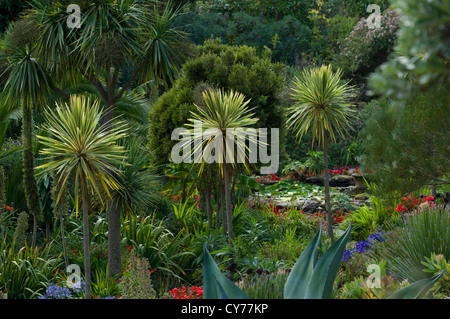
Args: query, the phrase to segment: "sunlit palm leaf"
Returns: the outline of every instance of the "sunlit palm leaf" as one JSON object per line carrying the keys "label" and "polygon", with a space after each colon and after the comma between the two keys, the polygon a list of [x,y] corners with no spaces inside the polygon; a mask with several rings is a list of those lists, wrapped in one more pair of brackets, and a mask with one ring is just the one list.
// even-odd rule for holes
{"label": "sunlit palm leaf", "polygon": [[[39,142],[45,146],[40,152],[48,162],[38,167],[38,171],[42,169],[41,174],[52,171],[58,176],[56,183],[64,185],[73,177],[75,190],[79,190],[81,181],[86,178],[89,183],[90,193],[110,195],[109,189],[119,189],[120,185],[114,176],[119,173],[117,165],[125,165],[124,148],[116,144],[117,139],[127,136],[125,124],[117,123],[112,132],[107,134],[103,131],[103,127],[98,125],[101,114],[97,100],[92,102],[84,96],[74,96],[70,100],[70,104],[60,105],[54,110],[47,108],[45,112],[46,123],[44,129],[49,136],[38,135]],[[58,202],[62,193],[57,194]]]}
{"label": "sunlit palm leaf", "polygon": [[319,145],[324,146],[326,133],[335,143],[336,139],[336,133],[343,135],[348,132],[350,125],[349,120],[355,111],[352,107],[351,99],[353,95],[353,88],[346,83],[342,83],[340,79],[342,74],[340,69],[334,72],[332,71],[331,66],[324,66],[317,68],[305,69],[299,76],[295,78],[292,96],[295,100],[295,105],[288,109],[289,116],[287,122],[289,127],[293,128],[300,140],[304,134],[309,131],[312,133],[313,145],[316,140]]}
{"label": "sunlit palm leaf", "polygon": [[[227,130],[249,128],[259,120],[253,117],[254,113],[250,113],[251,109],[246,108],[250,100],[245,101],[245,96],[239,92],[231,91],[227,93],[222,90],[211,90],[203,92],[204,106],[201,107],[196,105],[197,109],[196,112],[191,112],[192,117],[188,120],[193,123],[187,124],[188,127],[194,127],[195,121],[200,121],[204,132],[209,130],[218,133],[204,141],[202,136],[194,136],[194,154],[203,154],[203,151],[208,152],[215,142],[220,146],[214,149],[219,152],[217,157],[222,162],[218,163],[221,170],[224,163],[229,163],[231,158],[233,160],[230,164],[234,165],[237,162],[234,150],[234,145],[229,144],[235,142],[237,149],[250,151],[244,139],[234,139],[234,137],[227,136]],[[249,133],[248,140],[255,143],[257,142],[257,136]],[[240,156],[245,155],[246,158],[241,158],[241,162],[246,163],[247,152],[240,152]],[[202,143],[195,142],[202,139]],[[193,134],[196,129],[192,129]],[[198,158],[194,160],[200,162]]]}

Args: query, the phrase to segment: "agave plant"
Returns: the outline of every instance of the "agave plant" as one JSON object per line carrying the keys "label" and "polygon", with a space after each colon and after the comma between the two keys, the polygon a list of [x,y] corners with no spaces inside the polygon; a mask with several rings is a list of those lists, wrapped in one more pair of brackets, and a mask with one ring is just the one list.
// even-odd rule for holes
{"label": "agave plant", "polygon": [[[322,256],[318,259],[319,246],[321,242],[322,227],[321,226],[315,236],[299,257],[287,279],[284,289],[284,299],[330,299],[332,296],[333,285],[337,275],[345,248],[350,235],[351,227],[351,223],[344,234],[325,251]],[[238,287],[229,279],[221,273],[213,258],[204,245],[204,264],[203,279],[204,299],[248,299],[247,294]],[[412,284],[393,294],[388,298],[395,299],[405,299],[418,298],[424,296],[437,280],[441,278],[443,272],[432,278],[421,280]]]}
{"label": "agave plant", "polygon": [[[345,247],[351,231],[351,224],[342,236],[318,259],[318,248],[321,242],[322,228],[320,227],[314,238],[302,253],[293,268],[286,282],[284,289],[284,299],[320,299],[331,298],[333,284],[336,277]],[[248,298],[248,296],[221,273],[210,254],[205,247],[204,282],[204,298],[209,299]]]}

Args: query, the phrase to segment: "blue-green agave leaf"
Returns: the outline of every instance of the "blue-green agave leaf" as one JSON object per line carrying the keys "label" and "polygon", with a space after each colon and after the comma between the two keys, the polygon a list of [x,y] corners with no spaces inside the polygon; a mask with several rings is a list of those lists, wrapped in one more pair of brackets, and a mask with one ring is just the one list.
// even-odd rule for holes
{"label": "blue-green agave leaf", "polygon": [[345,232],[320,258],[314,268],[310,278],[305,296],[305,299],[330,299],[331,297],[332,289],[342,258],[351,230],[351,223]]}
{"label": "blue-green agave leaf", "polygon": [[434,284],[434,283],[440,279],[444,272],[442,272],[432,278],[428,278],[417,281],[404,288],[389,296],[388,299],[415,299],[422,298]]}
{"label": "blue-green agave leaf", "polygon": [[221,273],[217,265],[207,249],[205,244],[204,246],[204,258],[203,281],[203,293],[204,299],[249,299],[249,297],[238,287],[230,280],[226,276]]}
{"label": "blue-green agave leaf", "polygon": [[284,299],[304,299],[306,292],[315,264],[317,260],[318,249],[317,249],[321,241],[322,227],[320,227],[314,238],[312,240],[301,254],[291,271],[285,285],[284,292]]}

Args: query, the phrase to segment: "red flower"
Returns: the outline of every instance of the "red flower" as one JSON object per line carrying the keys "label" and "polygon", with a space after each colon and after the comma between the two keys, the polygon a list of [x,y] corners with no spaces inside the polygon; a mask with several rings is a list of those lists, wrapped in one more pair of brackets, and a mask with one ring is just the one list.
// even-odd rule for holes
{"label": "red flower", "polygon": [[172,296],[176,299],[203,299],[203,289],[202,287],[198,287],[192,286],[194,287],[187,288],[183,286],[181,289],[177,288],[173,288],[175,289],[169,291]]}

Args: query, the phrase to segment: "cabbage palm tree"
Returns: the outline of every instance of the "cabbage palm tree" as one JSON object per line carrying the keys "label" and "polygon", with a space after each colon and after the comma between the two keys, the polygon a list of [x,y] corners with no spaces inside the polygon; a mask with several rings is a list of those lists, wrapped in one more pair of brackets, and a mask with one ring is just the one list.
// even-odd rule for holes
{"label": "cabbage palm tree", "polygon": [[[108,206],[108,216],[110,221],[116,217],[117,221],[108,223],[108,233],[114,232],[115,225],[121,225],[120,217],[132,213],[139,213],[149,207],[157,205],[160,186],[160,182],[152,166],[149,166],[150,160],[150,153],[142,143],[141,139],[137,137],[131,137],[126,140],[122,139],[118,141],[118,144],[123,146],[128,152],[128,157],[116,168],[123,173],[115,176],[121,186],[120,189],[111,190],[111,200]],[[112,277],[121,271],[122,260],[121,259],[121,241],[120,237],[116,237],[108,241],[108,258],[113,261],[108,266],[109,277]]]}
{"label": "cabbage palm tree", "polygon": [[[66,22],[69,17],[67,10],[68,1],[30,0],[31,8],[26,17],[38,25],[40,49],[39,53],[41,61],[46,65],[56,83],[71,81],[76,85],[80,74],[95,87],[103,102],[105,108],[101,120],[106,132],[112,131],[114,113],[119,101],[133,85],[152,81],[159,83],[167,83],[174,77],[186,51],[177,49],[179,45],[186,42],[185,33],[173,26],[173,21],[182,8],[174,9],[169,0],[162,9],[157,1],[125,0],[81,1],[80,6],[82,13],[81,28],[68,29]],[[108,233],[108,239],[117,242],[120,237],[120,223],[112,226],[114,231]],[[53,83],[52,88],[67,99],[68,93]],[[119,219],[114,216],[108,223],[116,223]],[[110,268],[117,269],[112,264],[112,258],[108,263]]]}
{"label": "cabbage palm tree", "polygon": [[22,111],[23,175],[24,189],[26,198],[27,206],[33,218],[33,229],[32,246],[36,246],[37,219],[41,216],[41,205],[34,170],[34,161],[32,131],[33,127],[33,116],[32,111],[33,107],[38,108],[44,101],[50,87],[51,80],[47,72],[38,61],[37,56],[38,46],[35,38],[30,34],[32,26],[28,21],[23,20],[19,20],[10,26],[2,40],[2,53],[1,57],[5,64],[5,70],[2,75],[7,75],[5,87],[7,94],[7,99],[6,103],[16,105],[21,105]]}
{"label": "cabbage palm tree", "polygon": [[[193,152],[203,157],[200,161],[197,157],[194,161],[202,163],[199,172],[202,173],[205,163],[205,159],[202,153],[210,155],[215,158],[219,171],[224,183],[224,191],[226,207],[226,228],[230,245],[233,237],[230,183],[231,170],[232,166],[236,165],[236,153],[234,153],[234,143],[236,143],[236,149],[249,150],[242,138],[234,141],[234,136],[227,136],[227,129],[247,128],[256,123],[258,119],[251,116],[255,115],[246,107],[250,100],[244,101],[245,96],[239,92],[210,89],[202,93],[204,104],[201,106],[196,105],[196,112],[191,112],[192,117],[188,120],[194,123],[186,125],[190,127],[194,127],[194,147]],[[201,122],[203,133],[212,132],[211,136],[207,137],[195,135],[195,129],[196,121]],[[249,134],[248,138],[256,143],[256,135]],[[244,157],[239,160],[246,166]],[[242,155],[247,153],[238,153]]]}
{"label": "cabbage palm tree", "polygon": [[331,140],[336,143],[336,134],[345,135],[350,127],[350,119],[355,111],[351,102],[353,95],[353,89],[348,83],[342,83],[341,78],[342,72],[339,68],[336,72],[333,72],[331,66],[322,66],[303,70],[300,75],[294,79],[294,84],[292,96],[294,100],[294,105],[288,108],[288,127],[293,128],[297,138],[301,139],[305,133],[310,132],[312,136],[312,146],[316,142],[323,149],[324,167],[324,175],[325,197],[327,220],[327,232],[332,242],[334,242],[332,227],[330,194],[328,160],[327,151]]}
{"label": "cabbage palm tree", "polygon": [[[125,0],[109,0],[90,2],[86,1],[81,6],[83,19],[80,28],[69,29],[66,24],[68,17],[66,2],[53,2],[49,4],[47,0],[31,0],[31,8],[26,17],[38,25],[40,34],[40,56],[57,80],[70,80],[76,84],[78,73],[94,85],[106,107],[101,121],[107,123],[106,129],[110,129],[116,103],[133,84],[151,81],[166,83],[173,78],[182,60],[183,52],[176,49],[179,44],[185,41],[185,34],[173,25],[173,21],[181,9],[173,9],[169,1],[162,11],[157,1]],[[66,92],[54,86],[61,95],[68,97]]]}
{"label": "cabbage palm tree", "polygon": [[42,169],[41,173],[53,172],[57,177],[54,182],[59,191],[56,197],[56,204],[60,201],[69,178],[73,178],[74,189],[78,212],[80,200],[82,204],[83,222],[83,236],[85,279],[85,298],[90,299],[90,282],[89,231],[88,215],[91,209],[91,194],[96,194],[103,204],[105,203],[104,196],[110,197],[110,190],[121,188],[114,175],[120,173],[115,166],[123,163],[125,150],[116,143],[118,139],[126,136],[124,124],[119,123],[107,134],[103,131],[104,127],[98,123],[102,115],[98,100],[92,101],[83,96],[72,95],[70,99],[70,104],[60,105],[54,110],[47,108],[45,112],[46,123],[44,129],[48,136],[37,135],[39,142],[45,146],[39,153],[45,156],[48,162],[36,168]]}

